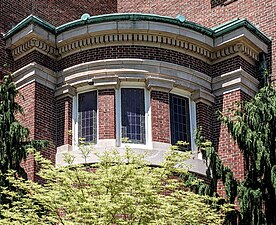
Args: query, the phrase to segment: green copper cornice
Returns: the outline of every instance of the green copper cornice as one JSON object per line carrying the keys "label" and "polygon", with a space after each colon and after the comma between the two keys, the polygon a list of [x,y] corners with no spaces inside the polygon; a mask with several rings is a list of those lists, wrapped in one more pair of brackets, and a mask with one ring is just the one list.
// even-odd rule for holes
{"label": "green copper cornice", "polygon": [[49,31],[53,33],[55,33],[56,29],[56,27],[45,21],[33,15],[29,15],[28,17],[24,19],[15,26],[4,35],[4,39],[6,39],[18,32],[29,25],[30,24],[37,24]]}
{"label": "green copper cornice", "polygon": [[87,20],[80,19],[70,22],[60,26],[56,27],[45,21],[35,16],[31,15],[23,20],[10,30],[4,35],[4,39],[7,39],[24,28],[30,24],[37,24],[52,33],[56,35],[68,30],[84,25],[95,24],[106,22],[119,21],[150,21],[170,24],[191,29],[209,37],[215,38],[223,35],[241,27],[245,27],[267,44],[271,42],[269,38],[248,21],[245,19],[236,19],[232,20],[214,28],[208,28],[192,22],[186,20],[183,22],[175,18],[164,16],[157,15],[153,14],[149,14],[131,13],[133,14],[125,13],[120,14],[108,14],[95,16],[85,19]]}

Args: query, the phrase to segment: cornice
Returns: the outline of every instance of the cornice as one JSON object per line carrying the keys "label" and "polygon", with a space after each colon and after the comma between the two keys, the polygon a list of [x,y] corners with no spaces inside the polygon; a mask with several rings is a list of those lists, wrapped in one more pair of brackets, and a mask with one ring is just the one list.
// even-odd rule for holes
{"label": "cornice", "polygon": [[[135,45],[151,46],[178,51],[200,59],[211,64],[224,59],[224,58],[233,56],[238,53],[248,58],[249,62],[253,63],[258,60],[258,54],[263,51],[267,53],[267,40],[264,40],[264,35],[257,35],[252,29],[252,24],[248,23],[243,20],[236,20],[213,30],[193,23],[188,21],[181,23],[177,19],[163,17],[154,15],[144,15],[129,14],[125,15],[109,15],[96,17],[92,17],[86,21],[79,20],[69,23],[57,28],[54,28],[48,24],[43,25],[43,21],[35,17],[28,17],[25,22],[19,24],[17,28],[9,32],[5,35],[7,46],[11,50],[15,60],[16,60],[27,54],[31,51],[37,50],[57,60],[84,50],[106,46]],[[109,19],[114,17],[114,21]],[[232,24],[235,29],[231,28]]]}

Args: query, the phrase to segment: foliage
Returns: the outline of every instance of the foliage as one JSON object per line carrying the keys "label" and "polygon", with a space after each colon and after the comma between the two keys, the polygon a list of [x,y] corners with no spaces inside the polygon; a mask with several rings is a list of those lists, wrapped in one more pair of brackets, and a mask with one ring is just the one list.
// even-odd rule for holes
{"label": "foliage", "polygon": [[188,173],[187,168],[183,163],[189,153],[172,150],[167,154],[166,159],[161,167],[150,167],[145,159],[145,155],[138,155],[127,147],[124,153],[119,153],[116,149],[100,153],[94,151],[99,158],[99,163],[91,165],[86,164],[73,166],[71,158],[69,166],[56,168],[48,161],[42,158],[39,154],[35,154],[36,160],[42,165],[39,175],[47,181],[44,185],[21,179],[16,179],[11,172],[7,179],[19,190],[23,190],[26,194],[21,195],[14,191],[4,190],[5,194],[10,196],[12,207],[2,206],[0,224],[15,225],[35,224],[39,225],[52,224],[74,225],[103,224],[176,224],[222,224],[225,213],[232,208],[228,205],[218,205],[219,198],[198,195],[188,190],[183,185],[180,174],[184,175]]}
{"label": "foliage", "polygon": [[[275,212],[276,198],[276,144],[276,90],[269,82],[267,71],[263,70],[264,81],[265,87],[261,88],[257,95],[248,102],[242,103],[237,103],[236,109],[230,109],[230,116],[224,116],[221,112],[220,119],[227,127],[232,137],[236,141],[242,152],[245,160],[246,177],[241,183],[235,179],[230,168],[224,166],[211,142],[204,140],[199,131],[196,136],[196,143],[200,151],[204,153],[204,157],[207,163],[207,177],[211,178],[211,182],[209,186],[203,183],[197,183],[195,190],[200,194],[204,193],[212,196],[216,195],[217,187],[217,181],[221,180],[224,184],[227,197],[226,201],[233,203],[238,196],[240,212],[235,212],[241,216],[240,224],[251,225],[272,225],[276,224],[276,216]],[[230,212],[230,216],[233,216],[234,212]]]}
{"label": "foliage", "polygon": [[239,146],[242,151],[244,156],[246,169],[247,173],[244,181],[239,184],[238,189],[238,195],[242,219],[245,224],[276,224],[275,206],[276,204],[276,188],[275,183],[276,175],[275,171],[276,165],[276,154],[275,150],[276,134],[276,90],[269,83],[259,91],[259,92],[252,100],[244,104],[241,110],[236,110],[233,118],[223,117],[221,118],[228,128],[232,136]]}

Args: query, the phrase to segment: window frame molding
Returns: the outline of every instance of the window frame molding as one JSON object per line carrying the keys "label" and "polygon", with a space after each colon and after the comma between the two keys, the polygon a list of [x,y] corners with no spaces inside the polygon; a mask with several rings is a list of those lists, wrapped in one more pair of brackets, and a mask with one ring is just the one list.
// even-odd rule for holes
{"label": "window frame molding", "polygon": [[[189,109],[189,116],[190,128],[191,146],[191,150],[193,153],[197,153],[197,149],[194,138],[195,138],[195,130],[197,129],[196,118],[196,103],[191,99],[192,95],[193,94],[185,90],[177,88],[173,88],[169,93],[169,95],[172,94],[187,98],[188,99]],[[171,126],[170,127],[170,142],[171,140]],[[170,116],[169,114],[169,124],[171,125]],[[170,108],[170,104],[169,102],[169,106]]]}
{"label": "window frame molding", "polygon": [[99,118],[98,99],[98,89],[95,88],[90,86],[88,86],[83,88],[77,89],[76,94],[73,98],[72,115],[72,133],[73,151],[76,147],[78,150],[78,144],[79,140],[78,133],[78,113],[79,99],[79,95],[85,93],[95,91],[97,92],[96,105],[97,103],[97,125],[96,130],[97,128],[97,132],[96,137],[97,135],[95,146],[97,146],[99,142]]}
{"label": "window frame molding", "polygon": [[[115,147],[123,148],[128,146],[134,149],[153,149],[152,132],[151,93],[152,90],[147,89],[144,81],[121,81],[119,87],[115,89],[115,108],[116,130]],[[144,90],[145,104],[145,134],[146,144],[142,144],[122,143],[121,130],[122,125],[121,116],[121,88],[138,88]],[[73,95],[72,118],[72,132],[73,150],[78,148],[78,98],[79,94],[80,94],[92,91],[97,91],[97,138],[96,142],[95,147],[101,147],[99,136],[99,120],[98,97],[98,88],[90,85],[81,87],[77,88],[75,97]],[[187,98],[189,102],[189,117],[190,125],[191,145],[191,149],[193,153],[197,153],[197,150],[194,139],[194,132],[196,129],[196,103],[192,99],[192,93],[186,90],[178,88],[174,88],[167,94],[173,94]],[[171,140],[171,126],[169,132],[169,137]],[[171,124],[170,121],[170,113],[169,116],[169,124]],[[167,144],[171,146],[171,143]]]}
{"label": "window frame molding", "polygon": [[[122,81],[119,88],[115,90],[116,108],[116,147],[124,147],[128,146],[135,149],[137,148],[142,149],[152,149],[152,128],[151,115],[150,94],[150,90],[145,89],[145,82],[134,82]],[[122,133],[121,128],[122,130],[121,108],[122,104],[121,99],[121,89],[123,88],[129,88],[142,89],[144,90],[145,118],[145,137],[146,143],[144,144],[122,143],[122,136],[121,138]]]}

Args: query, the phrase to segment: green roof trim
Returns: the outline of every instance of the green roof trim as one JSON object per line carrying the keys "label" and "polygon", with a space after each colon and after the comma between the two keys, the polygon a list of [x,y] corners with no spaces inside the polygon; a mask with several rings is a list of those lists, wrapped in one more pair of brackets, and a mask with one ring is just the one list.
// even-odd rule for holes
{"label": "green roof trim", "polygon": [[29,25],[30,24],[37,24],[41,26],[47,30],[53,33],[55,33],[56,29],[55,26],[54,26],[47,22],[33,15],[29,15],[28,17],[24,19],[15,26],[4,35],[4,39],[6,39],[18,32]]}
{"label": "green roof trim", "polygon": [[4,35],[4,39],[6,39],[23,29],[25,27],[32,23],[37,24],[56,35],[68,30],[81,26],[85,25],[116,21],[123,21],[127,20],[132,21],[149,21],[165,23],[175,25],[182,27],[188,28],[210,37],[215,38],[223,35],[241,27],[245,27],[248,29],[263,41],[268,44],[272,41],[251,23],[245,19],[234,19],[214,28],[209,28],[205,27],[193,22],[185,20],[186,21],[182,22],[176,18],[166,16],[162,16],[154,14],[131,13],[119,13],[117,14],[108,14],[93,16],[85,20],[80,19],[64,24],[60,26],[56,27],[45,21],[35,16],[31,15],[26,18],[19,23]]}

